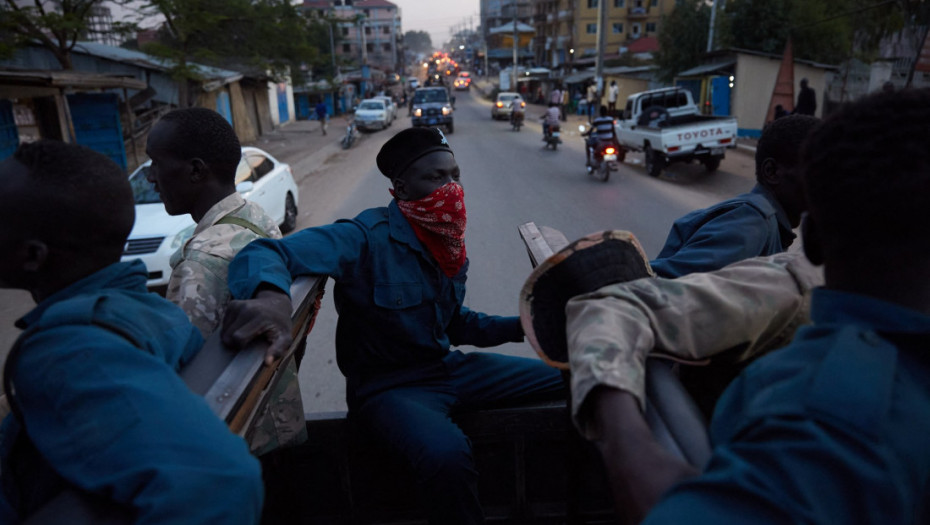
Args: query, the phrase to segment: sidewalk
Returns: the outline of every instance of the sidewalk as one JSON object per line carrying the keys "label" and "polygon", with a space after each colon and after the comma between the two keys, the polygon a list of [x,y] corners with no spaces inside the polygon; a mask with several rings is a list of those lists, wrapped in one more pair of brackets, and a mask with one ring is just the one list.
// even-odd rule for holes
{"label": "sidewalk", "polygon": [[[322,166],[330,156],[341,151],[341,141],[346,132],[346,128],[354,115],[345,114],[329,118],[327,126],[327,134],[323,135],[320,130],[320,123],[316,120],[298,120],[289,122],[251,142],[243,144],[263,149],[280,161],[288,163],[291,167],[295,180],[298,185],[312,172]],[[358,133],[353,149],[358,147],[366,138],[366,134]]]}

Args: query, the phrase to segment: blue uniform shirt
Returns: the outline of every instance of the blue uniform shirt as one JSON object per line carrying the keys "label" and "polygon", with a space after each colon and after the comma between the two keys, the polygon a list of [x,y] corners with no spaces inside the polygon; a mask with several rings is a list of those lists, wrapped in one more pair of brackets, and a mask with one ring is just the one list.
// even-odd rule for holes
{"label": "blue uniform shirt", "polygon": [[260,468],[242,439],[230,432],[200,397],[191,392],[176,372],[198,352],[203,340],[178,307],[146,290],[147,270],[141,261],[113,264],[49,296],[16,324],[26,330],[14,346],[5,370],[15,393],[11,403],[19,408],[23,424],[13,413],[4,419],[0,434],[0,450],[2,493],[0,497],[0,523],[17,523],[68,485],[112,499],[136,511],[136,523],[223,524],[259,523],[263,494]]}
{"label": "blue uniform shirt", "polygon": [[701,210],[694,211],[675,221],[663,248],[651,265],[656,274],[661,277],[674,278],[693,273],[714,271],[735,262],[754,257],[772,255],[782,252],[789,246],[795,237],[787,215],[770,191],[757,184],[750,192]]}
{"label": "blue uniform shirt", "polygon": [[717,407],[710,432],[715,452],[702,475],[674,486],[647,518],[646,524],[672,523],[711,524],[731,523],[904,524],[928,523],[930,510],[930,318],[918,312],[861,295],[818,289],[813,293],[812,325],[801,329],[790,346],[767,355],[751,365],[728,388]]}
{"label": "blue uniform shirt", "polygon": [[292,276],[311,274],[327,275],[335,279],[334,300],[339,316],[336,337],[337,362],[346,379],[349,398],[366,395],[420,376],[422,371],[438,366],[449,351],[450,345],[496,346],[505,342],[524,340],[518,317],[498,317],[472,311],[463,305],[467,265],[451,280],[444,274],[432,256],[422,245],[393,200],[388,207],[366,210],[353,219],[304,230],[280,240],[260,239],[252,242],[239,253],[230,266],[228,280],[231,293],[236,299],[251,298],[260,283],[267,283],[288,291]]}

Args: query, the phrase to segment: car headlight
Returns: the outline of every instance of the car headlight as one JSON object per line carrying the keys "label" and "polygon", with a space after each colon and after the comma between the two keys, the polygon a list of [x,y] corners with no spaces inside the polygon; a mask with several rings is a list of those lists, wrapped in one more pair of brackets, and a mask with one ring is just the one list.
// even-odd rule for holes
{"label": "car headlight", "polygon": [[185,228],[175,235],[171,242],[170,247],[172,251],[176,250],[193,235],[195,229],[197,225],[195,224]]}
{"label": "car headlight", "polygon": [[442,115],[445,116],[446,116],[452,113],[452,109],[449,107],[443,106],[442,109]]}
{"label": "car headlight", "polygon": [[414,116],[417,117],[421,117],[422,115],[422,110],[421,108],[418,108],[414,109]]}

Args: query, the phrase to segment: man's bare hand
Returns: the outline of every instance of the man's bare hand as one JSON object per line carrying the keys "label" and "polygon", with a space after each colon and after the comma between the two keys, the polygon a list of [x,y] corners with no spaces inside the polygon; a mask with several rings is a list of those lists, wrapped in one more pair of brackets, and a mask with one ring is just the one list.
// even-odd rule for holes
{"label": "man's bare hand", "polygon": [[256,339],[263,338],[269,342],[264,361],[266,365],[272,365],[274,361],[285,353],[292,340],[291,332],[292,326],[291,316],[292,310],[291,301],[287,294],[273,287],[268,287],[259,291],[253,299],[229,301],[221,329],[221,339],[224,344],[235,349],[241,349]]}

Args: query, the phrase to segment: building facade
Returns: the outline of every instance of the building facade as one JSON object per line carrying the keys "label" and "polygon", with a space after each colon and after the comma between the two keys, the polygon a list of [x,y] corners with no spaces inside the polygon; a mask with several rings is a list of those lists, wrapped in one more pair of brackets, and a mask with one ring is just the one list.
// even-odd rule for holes
{"label": "building facade", "polygon": [[305,0],[302,6],[304,10],[316,12],[319,16],[336,20],[333,26],[336,58],[344,64],[367,65],[386,71],[397,71],[402,67],[401,52],[402,43],[401,14],[400,9],[394,4],[386,0]]}

